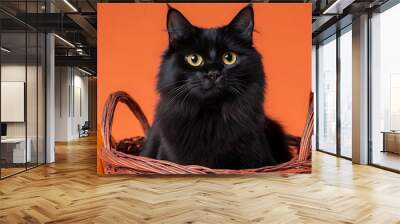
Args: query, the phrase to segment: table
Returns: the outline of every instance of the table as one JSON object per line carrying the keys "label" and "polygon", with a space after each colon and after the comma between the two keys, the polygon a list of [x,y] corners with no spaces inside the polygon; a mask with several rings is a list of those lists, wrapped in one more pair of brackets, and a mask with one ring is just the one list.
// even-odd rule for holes
{"label": "table", "polygon": [[390,152],[400,154],[400,131],[384,131],[383,134],[383,151],[381,152]]}
{"label": "table", "polygon": [[[30,138],[24,139],[26,138],[4,138],[6,139],[1,139],[1,159],[4,159],[6,163],[12,163],[17,164],[22,163],[31,162],[32,155],[31,152],[31,148],[32,142]],[[26,154],[25,152],[25,148],[26,142],[28,143],[26,149]]]}

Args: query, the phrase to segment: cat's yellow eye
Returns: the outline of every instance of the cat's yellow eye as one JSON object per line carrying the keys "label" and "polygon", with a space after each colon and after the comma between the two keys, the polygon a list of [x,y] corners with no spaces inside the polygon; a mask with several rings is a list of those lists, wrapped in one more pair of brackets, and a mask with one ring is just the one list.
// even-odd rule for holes
{"label": "cat's yellow eye", "polygon": [[194,67],[196,67],[200,66],[204,64],[203,58],[198,54],[194,53],[195,54],[190,54],[185,57],[186,62],[190,65]]}
{"label": "cat's yellow eye", "polygon": [[237,54],[233,52],[227,52],[223,54],[222,58],[224,63],[228,65],[231,65],[235,63],[237,59]]}

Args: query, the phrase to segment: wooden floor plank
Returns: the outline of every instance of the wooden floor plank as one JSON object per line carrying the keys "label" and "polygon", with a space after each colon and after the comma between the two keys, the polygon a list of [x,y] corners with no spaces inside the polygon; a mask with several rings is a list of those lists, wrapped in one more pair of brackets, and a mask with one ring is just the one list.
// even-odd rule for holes
{"label": "wooden floor plank", "polygon": [[256,175],[212,177],[201,176],[179,177],[141,177],[129,176],[101,177],[96,174],[96,146],[95,138],[90,137],[66,144],[56,144],[56,163],[40,167],[0,181],[0,223],[211,223],[400,223],[400,175],[368,166],[355,165],[348,161],[318,152],[313,153],[313,175]]}

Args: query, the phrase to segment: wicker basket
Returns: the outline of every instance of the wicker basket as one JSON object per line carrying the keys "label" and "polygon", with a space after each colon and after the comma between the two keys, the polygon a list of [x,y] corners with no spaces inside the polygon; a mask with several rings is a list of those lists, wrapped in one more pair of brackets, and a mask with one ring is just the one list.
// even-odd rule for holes
{"label": "wicker basket", "polygon": [[311,138],[313,130],[313,107],[312,94],[310,98],[309,110],[303,135],[299,146],[296,151],[297,153],[292,160],[285,163],[273,166],[267,166],[254,169],[233,170],[223,169],[215,169],[194,165],[181,165],[167,161],[138,156],[139,151],[144,142],[144,137],[134,137],[116,142],[112,136],[112,127],[114,115],[116,107],[119,102],[126,104],[139,121],[145,134],[149,127],[149,124],[145,116],[140,107],[127,93],[119,91],[112,94],[108,97],[103,109],[101,128],[103,143],[100,149],[99,156],[102,163],[105,174],[244,174],[267,173],[281,174],[304,173],[311,173]]}

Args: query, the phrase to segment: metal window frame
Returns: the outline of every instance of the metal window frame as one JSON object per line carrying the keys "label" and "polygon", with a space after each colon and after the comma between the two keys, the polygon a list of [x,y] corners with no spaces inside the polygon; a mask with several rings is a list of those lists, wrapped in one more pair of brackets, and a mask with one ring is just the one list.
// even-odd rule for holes
{"label": "metal window frame", "polygon": [[[340,48],[341,36],[347,32],[351,32],[352,22],[343,27],[336,26],[336,32],[319,41],[316,47],[316,95],[316,124],[317,122],[316,129],[316,151],[322,152],[331,155],[348,160],[352,161],[352,158],[342,155],[341,150],[341,128],[340,105],[341,101],[340,92],[341,70],[340,59],[341,61],[340,52]],[[319,113],[320,115],[319,106],[319,96],[320,92],[319,85],[319,63],[320,57],[318,51],[321,43],[325,42],[336,41],[336,84],[335,82],[336,88],[336,152],[334,153],[328,151],[320,148],[319,139],[319,133],[320,129],[319,124]]]}

